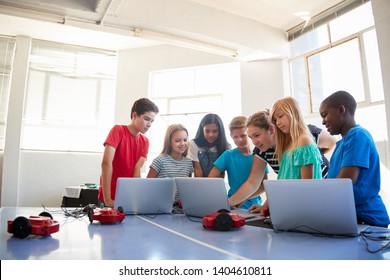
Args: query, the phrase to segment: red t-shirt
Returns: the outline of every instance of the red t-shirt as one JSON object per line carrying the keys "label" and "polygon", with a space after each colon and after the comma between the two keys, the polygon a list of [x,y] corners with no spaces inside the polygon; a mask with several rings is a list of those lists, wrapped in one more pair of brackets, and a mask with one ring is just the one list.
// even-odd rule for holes
{"label": "red t-shirt", "polygon": [[[141,157],[147,157],[149,146],[149,139],[140,132],[136,137],[131,133],[126,125],[115,125],[111,130],[107,138],[104,143],[104,145],[110,145],[116,149],[112,163],[113,169],[111,184],[111,196],[113,200],[115,197],[117,178],[120,177],[133,177],[133,173],[135,165]],[[102,187],[100,186],[98,195],[99,201],[104,201]]]}

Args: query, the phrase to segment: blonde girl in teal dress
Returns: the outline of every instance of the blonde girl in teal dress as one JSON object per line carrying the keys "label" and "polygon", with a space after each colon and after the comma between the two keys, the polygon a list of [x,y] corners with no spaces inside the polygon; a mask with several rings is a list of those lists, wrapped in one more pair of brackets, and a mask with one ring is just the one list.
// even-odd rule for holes
{"label": "blonde girl in teal dress", "polygon": [[280,167],[277,179],[321,179],[321,164],[322,160],[320,152],[314,140],[305,123],[301,112],[297,102],[293,97],[286,97],[275,102],[270,115],[275,128],[276,155],[280,163]]}

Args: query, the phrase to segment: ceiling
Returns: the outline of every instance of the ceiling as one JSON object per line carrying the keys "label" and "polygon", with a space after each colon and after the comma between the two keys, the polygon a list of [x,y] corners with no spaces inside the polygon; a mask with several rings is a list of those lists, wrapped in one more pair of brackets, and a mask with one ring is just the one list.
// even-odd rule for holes
{"label": "ceiling", "polygon": [[246,18],[261,22],[266,24],[286,31],[304,21],[300,16],[295,15],[301,13],[304,15],[314,16],[336,5],[347,1],[343,0],[188,0],[194,2]]}
{"label": "ceiling", "polygon": [[276,46],[282,40],[286,41],[286,32],[297,25],[305,23],[305,16],[312,17],[336,5],[357,0],[141,0],[17,0],[0,0],[0,34],[11,35],[24,35],[41,39],[52,40],[85,45],[98,45],[102,48],[112,49],[135,48],[160,44],[159,40],[148,40],[134,37],[134,29],[138,28],[181,37],[238,50],[247,48],[253,51],[269,51],[275,47],[263,39],[265,37]]}

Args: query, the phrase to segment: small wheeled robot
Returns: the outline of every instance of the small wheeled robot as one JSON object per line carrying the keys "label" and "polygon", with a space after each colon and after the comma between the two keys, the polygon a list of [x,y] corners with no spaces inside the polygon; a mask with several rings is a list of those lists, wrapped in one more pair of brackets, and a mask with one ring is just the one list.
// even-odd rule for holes
{"label": "small wheeled robot", "polygon": [[59,222],[53,220],[53,218],[51,214],[47,212],[43,212],[36,216],[31,216],[27,218],[23,216],[20,216],[13,220],[7,222],[7,229],[8,233],[13,233],[14,236],[23,239],[30,235],[30,234],[34,235],[47,236],[53,233],[58,232],[60,227]]}
{"label": "small wheeled robot", "polygon": [[103,224],[119,223],[125,219],[125,214],[123,214],[123,210],[120,206],[117,210],[110,208],[98,208],[94,205],[90,205],[84,208],[84,209],[87,214],[89,218],[90,223],[93,223],[93,221],[98,221]]}
{"label": "small wheeled robot", "polygon": [[230,210],[222,209],[212,214],[208,214],[202,219],[203,227],[209,229],[214,229],[220,231],[227,231],[231,229],[232,228],[237,228],[241,227],[245,225],[245,218],[237,214],[231,213],[230,214]]}

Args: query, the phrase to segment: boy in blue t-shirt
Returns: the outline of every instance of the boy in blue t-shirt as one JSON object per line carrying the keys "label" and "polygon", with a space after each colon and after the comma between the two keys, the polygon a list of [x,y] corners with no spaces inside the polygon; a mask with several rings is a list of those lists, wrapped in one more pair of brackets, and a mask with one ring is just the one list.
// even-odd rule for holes
{"label": "boy in blue t-shirt", "polygon": [[[228,176],[229,189],[228,193],[228,197],[231,197],[247,179],[251,171],[253,159],[254,156],[249,145],[246,124],[247,118],[244,116],[238,116],[233,118],[229,125],[230,135],[237,147],[233,149],[225,151],[219,158],[214,161],[213,165],[214,165],[208,176],[209,177],[218,177],[226,171]],[[262,205],[262,200],[260,196],[256,196],[245,201],[240,207],[244,209],[249,209],[253,204],[258,205]],[[268,173],[267,168],[265,173]]]}
{"label": "boy in blue t-shirt", "polygon": [[330,134],[335,135],[341,134],[342,139],[336,143],[336,147],[331,157],[328,178],[348,178],[352,179],[358,223],[384,227],[388,227],[390,222],[386,208],[379,193],[380,189],[380,159],[374,142],[371,135],[367,130],[356,124],[354,117],[356,108],[356,102],[352,95],[344,91],[337,91],[322,101],[320,108],[320,114],[323,120],[322,122],[326,127]]}

